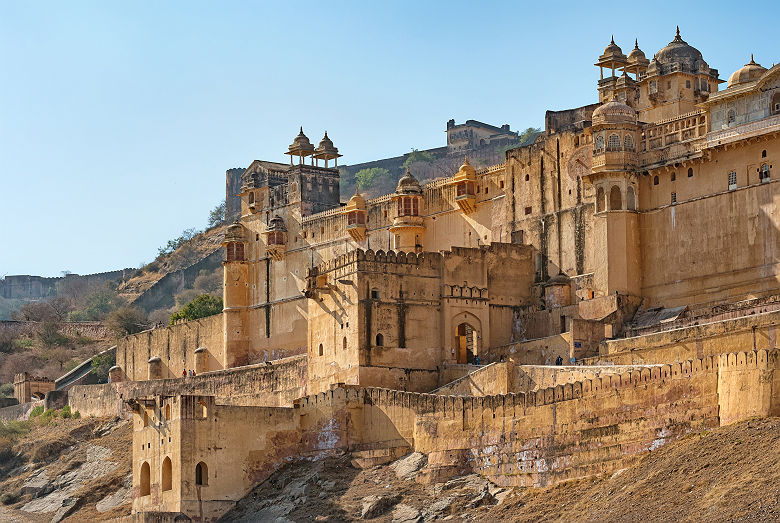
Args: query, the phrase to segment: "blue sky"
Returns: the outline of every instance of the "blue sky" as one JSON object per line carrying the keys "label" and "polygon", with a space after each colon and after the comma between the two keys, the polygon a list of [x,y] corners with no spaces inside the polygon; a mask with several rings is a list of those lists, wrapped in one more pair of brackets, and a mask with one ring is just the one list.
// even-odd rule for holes
{"label": "blue sky", "polygon": [[749,60],[751,51],[764,67],[780,60],[780,37],[776,31],[757,28],[777,9],[773,3],[638,3],[636,12],[621,3],[617,9],[594,10],[594,2],[303,2],[39,2],[3,0],[0,5],[0,277],[7,274],[59,275],[64,269],[83,274],[151,262],[159,247],[188,227],[204,227],[208,212],[224,197],[224,170],[247,165],[254,159],[285,161],[284,151],[301,125],[315,144],[325,129],[344,155],[343,163],[357,163],[444,144],[445,121],[472,118],[515,129],[543,125],[544,110],[575,107],[596,101],[597,68],[592,65],[612,36],[627,54],[636,38],[648,57],[672,39],[678,23],[684,39],[701,50],[710,65],[719,69],[722,79]]}

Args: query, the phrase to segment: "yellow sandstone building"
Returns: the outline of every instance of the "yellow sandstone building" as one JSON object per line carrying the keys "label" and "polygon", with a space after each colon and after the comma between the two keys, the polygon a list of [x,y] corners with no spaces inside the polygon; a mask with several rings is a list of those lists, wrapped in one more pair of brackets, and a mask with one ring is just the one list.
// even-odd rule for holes
{"label": "yellow sandstone building", "polygon": [[[254,161],[242,175],[240,219],[225,232],[223,314],[131,336],[120,341],[111,385],[73,387],[69,402],[83,413],[131,413],[134,421],[133,458],[134,514],[181,513],[195,521],[213,521],[279,467],[295,458],[317,459],[335,452],[351,452],[357,467],[386,462],[414,449],[429,456],[419,481],[433,481],[466,471],[477,472],[502,485],[535,486],[617,470],[650,449],[693,431],[753,416],[780,415],[780,366],[776,327],[780,312],[780,192],[774,163],[780,161],[780,65],[767,70],[752,60],[724,81],[677,31],[675,38],[649,60],[636,44],[627,56],[613,40],[599,57],[598,104],[546,114],[545,131],[533,144],[507,151],[504,163],[476,170],[467,159],[453,176],[421,185],[410,171],[401,178],[394,193],[366,200],[358,193],[342,204],[339,192],[338,150],[326,133],[316,148],[301,130],[288,148],[289,162]],[[180,378],[190,368],[197,377]]]}

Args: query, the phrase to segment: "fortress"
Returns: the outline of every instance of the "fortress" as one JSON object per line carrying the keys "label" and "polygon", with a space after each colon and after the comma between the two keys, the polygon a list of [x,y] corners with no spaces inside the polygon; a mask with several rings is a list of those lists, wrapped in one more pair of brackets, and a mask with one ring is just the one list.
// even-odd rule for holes
{"label": "fortress", "polygon": [[[119,414],[133,419],[133,512],[138,520],[180,513],[194,521],[215,521],[256,485],[289,461],[350,452],[354,466],[373,466],[419,450],[429,458],[417,481],[432,482],[474,471],[501,485],[537,486],[619,470],[645,453],[689,433],[755,416],[780,415],[780,353],[776,334],[780,308],[779,178],[772,165],[780,159],[780,65],[767,70],[753,60],[730,76],[727,85],[679,32],[651,61],[637,46],[627,55],[612,41],[598,58],[598,103],[565,111],[547,112],[544,133],[531,145],[508,150],[503,163],[476,170],[467,159],[452,175],[423,185],[408,171],[393,193],[367,200],[357,193],[342,204],[339,192],[338,150],[326,133],[316,148],[301,130],[288,148],[289,162],[255,161],[240,175],[240,218],[225,232],[224,311],[219,315],[132,335],[119,341],[110,385],[76,385],[69,392],[70,406],[85,415]],[[448,144],[467,139],[454,128]]]}

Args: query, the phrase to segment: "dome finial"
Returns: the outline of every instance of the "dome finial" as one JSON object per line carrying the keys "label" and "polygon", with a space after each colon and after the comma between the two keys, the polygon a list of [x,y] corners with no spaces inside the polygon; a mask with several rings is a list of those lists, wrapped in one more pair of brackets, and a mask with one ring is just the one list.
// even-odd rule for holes
{"label": "dome finial", "polygon": [[300,127],[300,134],[303,134],[302,125]]}
{"label": "dome finial", "polygon": [[676,38],[681,38],[679,27],[679,25],[677,25],[676,28]]}
{"label": "dome finial", "polygon": [[612,35],[611,38],[611,44],[615,44],[614,39],[614,35]]}
{"label": "dome finial", "polygon": [[750,64],[755,64],[754,59],[754,55],[755,54],[751,53],[751,57]]}
{"label": "dome finial", "polygon": [[468,154],[465,154],[464,164],[468,165],[469,163],[468,158]]}
{"label": "dome finial", "polygon": [[639,39],[635,38],[635,49],[638,49],[638,40]]}

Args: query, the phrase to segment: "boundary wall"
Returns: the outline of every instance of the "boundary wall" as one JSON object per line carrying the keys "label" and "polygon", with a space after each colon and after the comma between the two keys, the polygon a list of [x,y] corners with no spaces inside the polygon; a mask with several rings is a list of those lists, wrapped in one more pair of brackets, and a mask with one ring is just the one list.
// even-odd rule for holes
{"label": "boundary wall", "polygon": [[192,377],[182,378],[120,382],[102,385],[76,385],[70,389],[68,401],[72,410],[79,410],[82,415],[129,417],[129,412],[124,402],[128,399],[147,397],[158,395],[165,396],[187,395],[214,396],[221,405],[250,406],[291,406],[294,400],[306,394],[307,380],[307,355],[300,355],[276,361],[271,364],[258,364],[221,371],[209,372]]}
{"label": "boundary wall", "polygon": [[212,316],[133,334],[118,340],[116,352],[116,365],[120,366],[127,380],[137,381],[150,379],[149,359],[159,357],[162,365],[160,378],[180,378],[183,371],[196,369],[196,361],[195,350],[202,347],[208,350],[207,369],[211,371],[232,367],[226,360],[224,339],[223,314],[219,313]]}

